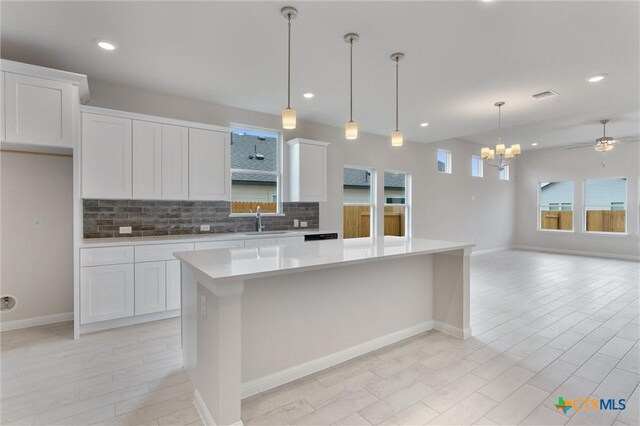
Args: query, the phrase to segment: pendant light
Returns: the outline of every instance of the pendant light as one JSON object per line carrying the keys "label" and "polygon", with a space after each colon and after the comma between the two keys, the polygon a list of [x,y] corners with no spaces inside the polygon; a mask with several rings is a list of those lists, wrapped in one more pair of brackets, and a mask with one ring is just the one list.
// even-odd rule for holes
{"label": "pendant light", "polygon": [[[488,147],[483,147],[481,150],[481,158],[487,161],[487,164],[493,167],[496,167],[498,171],[503,171],[510,163],[512,159],[521,154],[521,148],[520,144],[512,144],[508,149],[502,141],[501,114],[501,108],[505,105],[505,101],[499,101],[493,105],[498,108],[498,136],[497,143],[495,146],[495,150]],[[490,160],[495,160],[496,154],[498,158],[495,163],[491,163]]]}
{"label": "pendant light", "polygon": [[399,108],[398,106],[399,102],[398,87],[399,61],[404,58],[404,54],[399,52],[398,52],[391,55],[390,59],[396,63],[396,84],[395,88],[396,98],[395,120],[396,125],[394,130],[391,135],[391,144],[395,147],[399,147],[403,145],[403,133],[399,130],[398,119],[399,115],[398,112]]}
{"label": "pendant light", "polygon": [[297,10],[293,7],[288,6],[281,8],[281,15],[288,20],[288,43],[287,60],[288,66],[287,93],[287,106],[282,113],[282,124],[283,128],[288,130],[296,128],[296,111],[291,108],[291,20],[296,18],[298,14]]}
{"label": "pendant light", "polygon": [[350,117],[349,121],[345,124],[345,136],[347,140],[353,140],[357,139],[358,135],[358,127],[357,123],[353,121],[353,43],[359,40],[359,35],[355,33],[349,33],[344,36],[345,42],[349,43],[350,47],[350,77],[349,81],[350,89]]}

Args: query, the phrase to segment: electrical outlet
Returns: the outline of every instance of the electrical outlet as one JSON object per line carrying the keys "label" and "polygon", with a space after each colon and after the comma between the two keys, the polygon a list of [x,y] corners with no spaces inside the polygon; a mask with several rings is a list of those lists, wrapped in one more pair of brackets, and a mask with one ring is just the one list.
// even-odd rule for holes
{"label": "electrical outlet", "polygon": [[306,221],[302,221],[301,223],[300,221],[300,226],[304,228],[305,227],[307,227],[307,223]]}
{"label": "electrical outlet", "polygon": [[298,228],[299,226],[299,221],[298,219],[294,219],[293,224],[294,228]]}
{"label": "electrical outlet", "polygon": [[201,317],[206,319],[207,317],[207,302],[206,295],[202,294],[200,296],[200,313]]}
{"label": "electrical outlet", "polygon": [[119,233],[122,234],[131,234],[132,232],[132,227],[130,226],[126,227],[119,227]]}
{"label": "electrical outlet", "polygon": [[210,231],[210,225],[200,225],[200,231]]}

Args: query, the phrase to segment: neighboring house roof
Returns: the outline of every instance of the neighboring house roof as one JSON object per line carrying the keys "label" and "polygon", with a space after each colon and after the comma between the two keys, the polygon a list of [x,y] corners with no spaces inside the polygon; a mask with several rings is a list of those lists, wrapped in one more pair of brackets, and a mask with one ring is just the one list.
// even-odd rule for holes
{"label": "neighboring house roof", "polygon": [[[595,179],[585,181],[585,198],[584,202],[587,209],[609,209],[612,203],[624,203],[626,198],[626,179],[622,178],[608,178],[603,179]],[[574,192],[574,181],[562,181],[560,182],[544,182],[540,184],[540,202],[541,206],[547,206],[553,203],[569,203],[573,204]]]}
{"label": "neighboring house roof", "polygon": [[[264,171],[277,171],[277,148],[278,142],[277,138],[271,138],[263,135],[247,133],[245,134],[233,132],[231,136],[231,169],[244,169]],[[252,184],[273,185],[277,180],[276,176],[246,173],[234,173],[232,176],[232,182],[239,184]]]}
{"label": "neighboring house roof", "polygon": [[[370,174],[367,170],[351,168],[346,167],[344,171],[343,183],[344,187],[355,188],[368,188],[371,184],[371,178]],[[405,188],[405,182],[404,175],[385,172],[384,181],[385,188]]]}

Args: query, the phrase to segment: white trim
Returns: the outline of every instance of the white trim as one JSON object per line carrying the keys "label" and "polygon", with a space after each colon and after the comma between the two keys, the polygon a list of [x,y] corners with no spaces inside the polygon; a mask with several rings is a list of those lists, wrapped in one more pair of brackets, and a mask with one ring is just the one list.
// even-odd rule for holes
{"label": "white trim", "polygon": [[325,147],[330,145],[332,143],[306,139],[300,138],[296,138],[288,141],[287,142],[288,145],[294,145],[302,143],[303,144],[314,145],[323,146]]}
{"label": "white trim", "polygon": [[89,113],[131,119],[135,120],[159,123],[191,128],[209,130],[226,133],[230,133],[232,129],[228,127],[221,126],[210,124],[194,122],[170,118],[137,113],[83,105],[79,107],[81,113]]}
{"label": "white trim", "polygon": [[80,334],[88,333],[121,327],[145,323],[151,321],[166,319],[180,316],[180,309],[166,311],[129,317],[97,322],[95,323],[84,324],[80,326]]}
{"label": "white trim", "polygon": [[20,329],[63,322],[72,321],[74,318],[74,312],[67,312],[66,313],[62,313],[37,317],[10,321],[6,321],[0,320],[0,331],[7,331]]}
{"label": "white trim", "polygon": [[78,92],[81,103],[85,103],[89,101],[90,95],[87,77],[86,75],[65,71],[29,64],[4,59],[0,59],[0,70],[11,73],[32,76],[57,81],[66,82],[78,86]]}
{"label": "white trim", "polygon": [[246,398],[267,390],[309,375],[354,358],[432,329],[434,322],[430,320],[368,341],[334,353],[318,358],[300,364],[286,369],[242,384],[242,398]]}
{"label": "white trim", "polygon": [[619,254],[613,253],[591,252],[574,250],[564,249],[559,249],[539,247],[527,246],[523,246],[518,245],[511,247],[514,249],[519,250],[554,253],[572,255],[584,256],[591,257],[608,258],[624,260],[636,261],[636,262],[640,261],[640,256]]}
{"label": "white trim", "polygon": [[433,329],[434,329],[457,338],[464,339],[471,337],[472,333],[471,328],[465,328],[463,329],[435,320],[433,322]]}
{"label": "white trim", "polygon": [[212,416],[202,398],[198,390],[196,388],[194,395],[193,403],[201,419],[206,426],[217,426]]}
{"label": "white trim", "polygon": [[509,250],[513,248],[512,246],[503,246],[505,247],[500,247],[488,249],[480,250],[473,250],[471,255],[474,256],[487,254],[505,251]]}

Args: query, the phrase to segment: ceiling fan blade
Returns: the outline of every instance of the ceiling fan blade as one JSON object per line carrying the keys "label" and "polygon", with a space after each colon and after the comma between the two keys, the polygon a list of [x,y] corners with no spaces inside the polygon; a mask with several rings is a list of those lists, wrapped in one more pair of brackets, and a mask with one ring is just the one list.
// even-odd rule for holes
{"label": "ceiling fan blade", "polygon": [[593,147],[594,145],[590,143],[588,144],[582,144],[568,147],[564,148],[567,150],[576,149],[586,148],[589,147]]}

